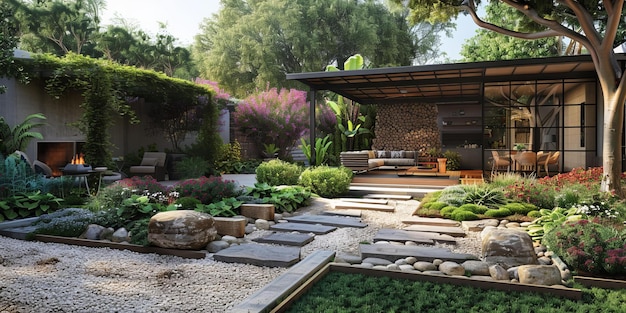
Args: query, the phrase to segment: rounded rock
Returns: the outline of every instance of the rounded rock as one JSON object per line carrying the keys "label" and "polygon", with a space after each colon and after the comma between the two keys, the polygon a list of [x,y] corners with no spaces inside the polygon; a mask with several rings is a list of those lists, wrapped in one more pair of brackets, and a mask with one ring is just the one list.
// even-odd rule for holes
{"label": "rounded rock", "polygon": [[414,257],[407,257],[406,259],[405,257],[406,264],[408,264],[413,265],[416,261],[417,263],[417,259]]}
{"label": "rounded rock", "polygon": [[413,264],[413,267],[417,270],[424,272],[429,271],[433,271],[437,269],[437,268],[433,263],[424,261],[418,261]]}
{"label": "rounded rock", "polygon": [[264,230],[269,230],[270,228],[270,224],[267,220],[261,219],[256,219],[254,225],[255,225],[257,229]]}
{"label": "rounded rock", "polygon": [[230,245],[228,242],[220,240],[216,241],[213,241],[208,244],[206,248],[209,253],[215,253],[221,250],[228,248]]}
{"label": "rounded rock", "polygon": [[389,270],[400,270],[400,267],[396,264],[390,264],[385,267]]}

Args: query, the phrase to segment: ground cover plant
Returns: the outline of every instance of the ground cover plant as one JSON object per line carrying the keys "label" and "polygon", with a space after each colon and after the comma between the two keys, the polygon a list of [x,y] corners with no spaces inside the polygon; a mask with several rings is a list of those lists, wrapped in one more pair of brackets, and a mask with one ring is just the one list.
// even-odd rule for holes
{"label": "ground cover plant", "polygon": [[464,312],[500,312],[504,313],[519,312],[624,312],[624,301],[626,301],[626,290],[609,290],[594,288],[583,288],[583,298],[579,301],[559,298],[549,294],[525,292],[509,292],[490,290],[483,290],[472,287],[397,279],[386,277],[372,277],[360,274],[350,274],[330,272],[308,290],[287,312],[305,313],[310,312],[340,313],[357,312]]}

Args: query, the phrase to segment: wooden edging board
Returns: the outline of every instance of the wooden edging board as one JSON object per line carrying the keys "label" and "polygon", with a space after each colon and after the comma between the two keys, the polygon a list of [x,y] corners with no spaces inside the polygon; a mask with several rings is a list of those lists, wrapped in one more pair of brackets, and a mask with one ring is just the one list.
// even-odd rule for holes
{"label": "wooden edging board", "polygon": [[46,235],[36,235],[35,240],[46,242],[50,242],[91,247],[108,248],[120,250],[128,250],[140,253],[154,253],[164,255],[169,255],[193,259],[202,259],[206,257],[206,252],[195,250],[187,250],[171,249],[156,247],[148,247],[130,244],[96,240],[82,239],[70,237],[66,237]]}
{"label": "wooden edging board", "polygon": [[517,291],[526,292],[549,293],[558,296],[574,300],[581,300],[582,296],[582,291],[578,289],[563,287],[554,287],[548,286],[513,283],[506,281],[490,281],[478,280],[463,276],[451,276],[428,274],[416,272],[406,272],[389,270],[366,268],[335,263],[330,263],[314,275],[280,303],[270,312],[275,313],[285,312],[294,303],[318,281],[331,271],[349,274],[361,274],[374,277],[389,277],[395,279],[405,279],[413,281],[424,281],[474,287],[482,289],[505,291]]}
{"label": "wooden edging board", "polygon": [[600,278],[584,276],[574,276],[574,281],[581,284],[586,287],[596,287],[606,289],[626,289],[626,281],[622,280],[619,280]]}

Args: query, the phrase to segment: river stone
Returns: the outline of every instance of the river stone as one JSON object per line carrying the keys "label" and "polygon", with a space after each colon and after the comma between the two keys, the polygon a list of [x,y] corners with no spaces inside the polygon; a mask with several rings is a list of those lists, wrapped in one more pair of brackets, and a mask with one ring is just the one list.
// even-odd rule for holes
{"label": "river stone", "polygon": [[100,225],[94,224],[89,224],[86,229],[79,237],[79,238],[84,239],[94,240],[98,240],[100,239],[100,235],[104,229],[107,229],[105,227]]}
{"label": "river stone", "polygon": [[226,235],[221,238],[222,241],[225,241],[230,244],[235,244],[240,243],[237,237]]}
{"label": "river stone", "polygon": [[411,271],[415,271],[414,267],[411,265],[405,264],[403,265],[399,265],[400,270],[403,271],[409,272]]}
{"label": "river stone", "polygon": [[437,268],[433,263],[424,261],[418,261],[413,264],[413,267],[417,270],[424,272],[425,271],[433,271],[437,269]]}
{"label": "river stone", "polygon": [[369,257],[367,258],[366,258],[361,262],[365,263],[369,263],[375,265],[381,265],[385,266],[391,264],[392,264],[392,262],[388,260],[380,258]]}
{"label": "river stone", "polygon": [[531,237],[524,231],[508,229],[495,229],[488,232],[482,240],[482,259],[490,264],[499,264],[506,268],[522,265],[533,264],[537,264],[537,259]]}
{"label": "river stone", "polygon": [[462,266],[455,262],[447,261],[446,261],[441,264],[440,264],[438,269],[443,273],[450,276],[461,276],[465,275],[465,270]]}
{"label": "river stone", "polygon": [[480,261],[471,260],[467,260],[469,261],[466,261],[461,264],[467,272],[471,273],[473,275],[489,276],[490,274],[489,267],[488,263]]}
{"label": "river stone", "polygon": [[552,259],[548,257],[544,256],[538,258],[538,263],[541,265],[551,265],[552,263]]}
{"label": "river stone", "polygon": [[271,225],[270,224],[267,220],[263,219],[258,219],[255,221],[255,225],[257,229],[264,230],[269,230]]}
{"label": "river stone", "polygon": [[417,259],[414,257],[410,256],[410,257],[405,258],[406,264],[408,264],[413,265],[416,261],[417,263]]}
{"label": "river stone", "polygon": [[112,238],[113,233],[115,232],[115,229],[111,227],[110,227],[103,229],[102,232],[101,232],[98,239],[103,240],[111,240]]}
{"label": "river stone", "polygon": [[215,240],[217,241],[212,241],[208,244],[206,248],[209,253],[215,253],[221,250],[228,248],[231,245],[227,242],[222,240]]}
{"label": "river stone", "polygon": [[396,264],[390,264],[385,267],[389,270],[400,270],[399,266]]}
{"label": "river stone", "polygon": [[124,228],[122,227],[115,231],[112,235],[111,241],[114,242],[118,243],[122,242],[126,242],[130,241],[129,235],[128,231]]}
{"label": "river stone", "polygon": [[174,211],[160,212],[153,216],[150,220],[148,227],[148,241],[153,245],[164,248],[183,249],[193,249],[198,250],[206,247],[209,242],[213,241],[217,234],[213,219],[209,214],[198,212],[191,210],[176,210]]}
{"label": "river stone", "polygon": [[527,284],[544,285],[548,286],[561,284],[561,274],[559,270],[556,266],[548,265],[521,265],[518,270],[519,279],[520,283]]}
{"label": "river stone", "polygon": [[489,275],[495,280],[508,280],[510,279],[509,274],[506,269],[505,269],[501,266],[496,264],[489,267]]}

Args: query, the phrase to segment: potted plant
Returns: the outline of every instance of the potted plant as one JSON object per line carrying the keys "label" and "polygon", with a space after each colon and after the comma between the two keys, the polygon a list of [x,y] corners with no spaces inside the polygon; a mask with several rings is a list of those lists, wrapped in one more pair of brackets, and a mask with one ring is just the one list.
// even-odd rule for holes
{"label": "potted plant", "polygon": [[519,144],[515,144],[514,148],[517,152],[521,152],[526,150],[526,148],[525,144],[517,143]]}

